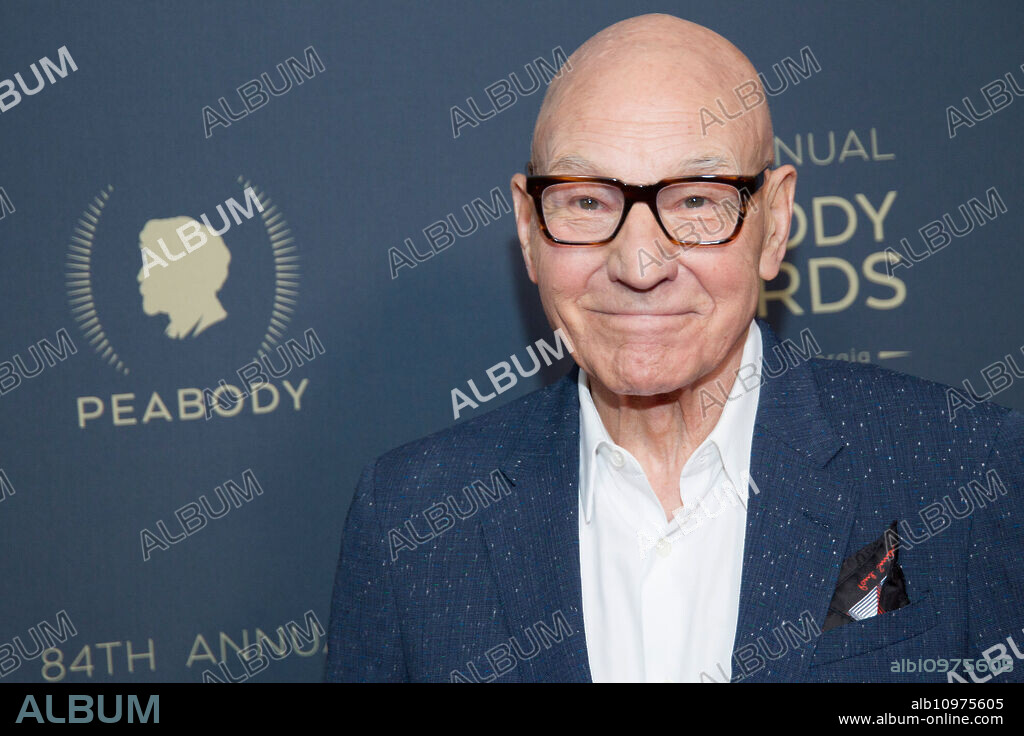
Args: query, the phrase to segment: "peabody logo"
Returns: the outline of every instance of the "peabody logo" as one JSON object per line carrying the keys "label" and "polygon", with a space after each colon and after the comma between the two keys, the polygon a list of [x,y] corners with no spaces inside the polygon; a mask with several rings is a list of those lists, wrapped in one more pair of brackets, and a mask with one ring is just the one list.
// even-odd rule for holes
{"label": "peabody logo", "polygon": [[[196,336],[228,316],[216,295],[226,282],[231,255],[222,238],[212,232],[209,226],[204,227],[187,217],[177,217],[147,221],[139,237],[143,263],[138,275],[143,312],[151,316],[165,312],[170,319],[164,334],[171,338],[180,339]],[[185,248],[173,254],[165,242],[165,238]],[[163,260],[150,249],[158,244],[167,261]],[[191,254],[195,254],[182,264],[176,263]],[[234,199],[228,199],[229,204],[235,204]],[[156,268],[156,276],[150,272]],[[247,195],[254,190],[248,188]]]}
{"label": "peabody logo", "polygon": [[[232,366],[244,357],[266,360],[269,354],[281,351],[298,296],[299,258],[292,233],[282,214],[262,190],[240,175],[242,194],[213,200],[200,216],[165,210],[173,204],[155,204],[151,193],[125,190],[123,194],[108,184],[80,215],[66,253],[66,286],[70,310],[82,333],[101,359],[123,376],[141,372],[153,377],[205,373],[224,359]],[[164,389],[168,402],[155,390],[138,400],[141,417],[135,417],[135,393],[78,397],[78,423],[81,428],[103,416],[108,406],[113,426],[192,419],[211,414],[204,404],[210,394],[202,380],[195,386]],[[282,387],[292,395],[295,411],[306,385]],[[254,414],[268,412],[266,402],[253,395]],[[272,382],[258,388],[279,395]],[[236,416],[239,412],[218,412],[218,416]]]}

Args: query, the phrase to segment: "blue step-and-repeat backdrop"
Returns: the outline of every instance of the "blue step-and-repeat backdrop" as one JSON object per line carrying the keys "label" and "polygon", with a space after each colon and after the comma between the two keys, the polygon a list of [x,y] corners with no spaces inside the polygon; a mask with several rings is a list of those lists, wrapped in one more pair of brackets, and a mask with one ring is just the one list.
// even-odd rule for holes
{"label": "blue step-and-repeat backdrop", "polygon": [[[508,179],[526,163],[534,120],[547,85],[573,50],[602,27],[642,12],[669,12],[713,28],[737,44],[760,70],[775,124],[776,164],[794,164],[799,175],[790,248],[781,276],[764,288],[759,311],[784,338],[809,330],[825,358],[874,363],[952,385],[965,397],[1024,409],[1024,332],[1021,328],[1024,204],[1019,132],[1024,124],[1024,4],[1011,2],[950,3],[715,3],[517,2],[172,2],[4,2],[0,10],[0,678],[7,682],[314,681],[322,678],[330,597],[344,519],[361,468],[387,449],[501,405],[557,379],[573,364],[567,355],[495,393],[485,371],[513,356],[529,367],[529,347],[553,336],[520,260]],[[280,654],[260,673],[245,674],[236,652],[266,636]],[[709,113],[708,125],[740,113],[741,95]]]}

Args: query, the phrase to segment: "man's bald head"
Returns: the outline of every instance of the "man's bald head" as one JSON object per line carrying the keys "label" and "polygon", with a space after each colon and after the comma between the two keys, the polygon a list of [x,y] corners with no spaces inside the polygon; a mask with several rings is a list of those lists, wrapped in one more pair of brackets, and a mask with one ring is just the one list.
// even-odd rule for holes
{"label": "man's bald head", "polygon": [[[642,115],[647,121],[678,119],[683,112],[688,129],[714,132],[713,114],[720,120],[723,116],[715,101],[721,99],[735,108],[736,89],[742,85],[749,94],[754,83],[762,99],[766,99],[755,69],[745,55],[728,40],[707,28],[667,14],[649,14],[621,21],[592,36],[569,57],[566,74],[558,75],[548,88],[536,121],[530,158],[536,170],[544,173],[552,162],[550,136],[563,126],[572,126],[578,117]],[[744,142],[753,161],[736,161],[738,165],[763,167],[772,160],[773,133],[767,105],[760,103],[729,125]]]}
{"label": "man's bald head", "polygon": [[[523,259],[553,329],[561,329],[575,348],[573,357],[609,406],[632,402],[697,402],[698,386],[708,386],[737,368],[758,302],[760,282],[775,279],[786,251],[797,172],[791,165],[769,170],[773,151],[771,124],[756,72],[744,55],[724,38],[701,26],[666,15],[646,15],[617,23],[594,36],[569,57],[565,71],[549,86],[535,129],[532,155],[535,174],[611,178],[636,186],[703,174],[763,176],[763,185],[752,194],[741,221],[734,200],[716,187],[675,199],[668,197],[618,210],[620,220],[612,240],[580,247],[556,243],[540,227],[545,194],[527,191],[537,184],[551,192],[554,185],[516,173],[510,181]],[[615,216],[619,201],[602,183],[581,184],[577,179],[547,203],[563,218],[583,228]],[[711,233],[734,217],[737,228],[723,246],[664,248],[673,238],[665,226],[664,204],[670,218],[688,211]],[[744,114],[725,120],[725,110],[738,110],[744,100]]]}

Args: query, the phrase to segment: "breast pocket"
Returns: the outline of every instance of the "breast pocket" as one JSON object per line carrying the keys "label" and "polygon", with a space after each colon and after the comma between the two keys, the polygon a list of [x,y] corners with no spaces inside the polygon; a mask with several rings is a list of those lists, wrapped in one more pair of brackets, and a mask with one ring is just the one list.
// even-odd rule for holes
{"label": "breast pocket", "polygon": [[900,608],[859,621],[850,622],[825,632],[818,637],[810,664],[812,668],[884,648],[920,635],[934,627],[940,622],[931,591],[926,591],[916,601]]}

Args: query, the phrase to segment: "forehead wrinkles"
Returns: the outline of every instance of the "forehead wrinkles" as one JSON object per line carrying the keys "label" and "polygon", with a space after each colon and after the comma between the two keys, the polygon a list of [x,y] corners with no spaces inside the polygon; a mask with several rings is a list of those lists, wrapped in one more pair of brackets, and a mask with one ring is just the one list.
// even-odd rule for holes
{"label": "forehead wrinkles", "polygon": [[[545,167],[551,173],[555,173],[553,166],[567,158],[585,159],[600,169],[614,167],[614,171],[596,171],[592,173],[616,176],[634,175],[657,179],[690,173],[742,173],[750,147],[745,140],[718,136],[701,137],[698,114],[689,113],[678,117],[664,116],[664,120],[641,120],[606,117],[597,118],[565,116],[553,122],[543,148]],[[711,165],[707,158],[718,159],[717,166]],[[581,168],[571,159],[569,168]]]}
{"label": "forehead wrinkles", "polygon": [[[638,137],[634,119],[660,122],[669,112],[680,135],[696,135],[696,141],[734,148],[750,166],[767,162],[771,156],[771,125],[766,104],[759,105],[737,119],[719,125],[706,113],[702,125],[701,108],[724,121],[717,100],[735,110],[735,87],[758,78],[752,64],[736,47],[713,31],[671,16],[649,15],[625,20],[594,35],[569,58],[573,70],[549,85],[534,129],[533,149],[535,162],[542,164],[550,148],[549,138],[555,128],[564,128],[567,120],[602,119],[609,123],[615,122],[604,111],[623,108],[622,135]],[[657,138],[658,131],[641,133]],[[588,107],[594,114],[586,115]]]}
{"label": "forehead wrinkles", "polygon": [[[543,168],[558,156],[582,151],[572,150],[584,144],[595,151],[590,158],[595,159],[602,148],[608,150],[610,156],[623,157],[650,165],[672,166],[683,157],[683,149],[691,149],[694,155],[711,149],[734,163],[732,173],[743,173],[766,162],[770,154],[765,148],[772,140],[761,133],[762,122],[757,117],[767,111],[756,108],[734,120],[724,118],[717,101],[735,110],[735,102],[713,91],[718,85],[708,85],[691,93],[678,89],[627,95],[616,89],[584,90],[582,85],[559,99],[538,128],[533,148],[535,164]],[[668,155],[671,161],[658,160],[661,155]]]}

